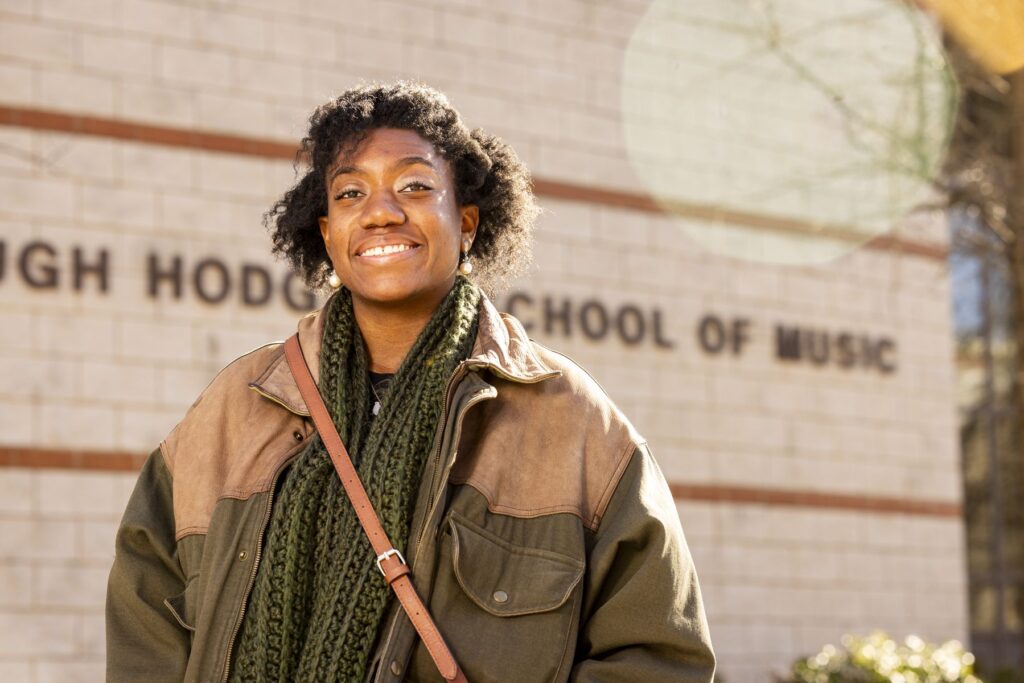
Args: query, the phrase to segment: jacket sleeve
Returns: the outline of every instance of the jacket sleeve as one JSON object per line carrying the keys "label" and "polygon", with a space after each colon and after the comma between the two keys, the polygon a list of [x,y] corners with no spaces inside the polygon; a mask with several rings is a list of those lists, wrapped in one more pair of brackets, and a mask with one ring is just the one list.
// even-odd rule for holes
{"label": "jacket sleeve", "polygon": [[176,621],[164,601],[185,591],[185,578],[176,553],[171,477],[159,448],[147,458],[128,503],[116,535],[114,562],[109,576],[106,603],[107,682],[111,683],[183,681],[190,645],[190,633]]}
{"label": "jacket sleeve", "polygon": [[672,681],[682,683],[709,683],[714,677],[715,661],[697,577],[671,493],[658,466],[645,445],[638,446],[618,484],[599,527],[589,557],[577,652],[571,680],[580,683]]}

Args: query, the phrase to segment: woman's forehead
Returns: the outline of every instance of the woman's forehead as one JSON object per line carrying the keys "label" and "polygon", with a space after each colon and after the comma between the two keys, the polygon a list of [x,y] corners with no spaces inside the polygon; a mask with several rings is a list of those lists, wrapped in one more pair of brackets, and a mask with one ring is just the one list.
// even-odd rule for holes
{"label": "woman's forehead", "polygon": [[403,163],[417,162],[426,164],[443,173],[446,165],[443,157],[433,144],[414,130],[391,128],[377,128],[369,131],[355,146],[342,144],[328,173],[329,177],[343,172],[375,166],[391,166]]}

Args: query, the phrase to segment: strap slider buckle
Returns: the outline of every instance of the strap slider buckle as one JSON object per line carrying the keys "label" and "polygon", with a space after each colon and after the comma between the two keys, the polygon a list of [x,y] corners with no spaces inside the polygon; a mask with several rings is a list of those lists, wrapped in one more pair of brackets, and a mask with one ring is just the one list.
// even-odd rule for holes
{"label": "strap slider buckle", "polygon": [[376,557],[376,566],[383,576],[387,576],[385,571],[380,564],[391,557],[396,556],[402,565],[407,564],[401,552],[394,548],[390,548]]}

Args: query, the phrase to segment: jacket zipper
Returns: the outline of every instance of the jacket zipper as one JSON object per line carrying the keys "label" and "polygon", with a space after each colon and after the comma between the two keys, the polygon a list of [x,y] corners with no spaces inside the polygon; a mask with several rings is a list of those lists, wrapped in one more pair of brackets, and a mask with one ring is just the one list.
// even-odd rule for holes
{"label": "jacket zipper", "polygon": [[[452,389],[458,381],[467,374],[469,370],[475,367],[491,369],[498,376],[511,381],[532,384],[561,374],[561,371],[553,371],[527,381],[522,378],[512,377],[495,367],[488,364],[473,364],[463,361],[450,378],[445,391],[445,400],[436,438],[437,444],[432,455],[434,464],[430,489],[431,499],[422,519],[422,526],[413,546],[417,551],[411,569],[415,577],[415,567],[420,561],[419,549],[429,527],[441,496],[435,490],[442,449],[444,429],[450,410]],[[387,653],[396,629],[401,620],[400,615],[396,613],[383,644],[382,652]],[[484,399],[476,399],[470,401],[458,418],[453,433],[453,437],[460,432],[464,417],[472,406]],[[411,554],[411,548],[407,548],[407,553]]]}
{"label": "jacket zipper", "polygon": [[451,408],[452,390],[459,380],[466,375],[466,363],[462,361],[450,379],[445,391],[445,399],[441,419],[438,426],[437,445],[432,455],[433,465],[431,483],[429,490],[431,497],[424,515],[420,532],[415,540],[416,548],[420,546],[425,533],[429,525],[428,523],[433,512],[433,508],[438,497],[435,493],[435,481],[437,480],[443,442],[444,429]]}
{"label": "jacket zipper", "polygon": [[241,607],[235,625],[228,643],[227,656],[225,662],[222,683],[227,683],[229,677],[231,658],[235,641],[240,630],[247,606],[248,597],[253,587],[262,551],[264,534],[269,521],[274,497],[277,487],[277,481],[285,466],[289,464],[301,453],[305,446],[305,444],[293,454],[281,462],[276,469],[272,478],[272,485],[269,492],[263,520],[260,527],[256,551],[253,558],[252,568],[247,586],[243,594]]}
{"label": "jacket zipper", "polygon": [[[490,370],[504,379],[522,384],[533,384],[560,375],[561,371],[553,371],[527,380],[511,376],[494,366],[484,363],[471,363],[463,361],[459,366],[449,381],[446,391],[446,397],[439,429],[438,444],[433,455],[434,467],[432,474],[431,487],[432,500],[426,515],[423,519],[423,524],[416,541],[416,548],[420,545],[429,526],[428,522],[432,517],[440,496],[435,491],[441,456],[441,448],[443,440],[443,431],[450,411],[451,391],[457,381],[466,375],[470,369],[485,368]],[[453,435],[459,433],[464,415],[478,401],[472,401],[461,414],[457,422]]]}

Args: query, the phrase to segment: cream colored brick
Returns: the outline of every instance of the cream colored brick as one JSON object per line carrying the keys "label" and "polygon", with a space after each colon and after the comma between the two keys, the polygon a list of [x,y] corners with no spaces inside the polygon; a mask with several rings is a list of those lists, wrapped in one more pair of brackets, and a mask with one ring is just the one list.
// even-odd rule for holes
{"label": "cream colored brick", "polygon": [[559,32],[548,27],[535,24],[527,24],[516,21],[505,21],[508,44],[514,48],[515,52],[522,54],[526,58],[530,58],[544,63],[560,65],[564,64],[566,60],[567,44],[573,41],[565,41],[565,36]]}
{"label": "cream colored brick", "polygon": [[74,523],[69,521],[50,521],[36,518],[32,519],[12,518],[4,516],[0,519],[0,559],[21,561],[34,559],[63,560],[73,559],[75,552],[75,532]]}
{"label": "cream colored brick", "polygon": [[108,318],[79,316],[64,313],[59,315],[41,314],[35,316],[34,339],[38,349],[45,353],[58,353],[68,357],[110,358],[114,357],[115,331],[114,321]]}
{"label": "cream colored brick", "polygon": [[555,274],[563,272],[565,268],[565,263],[569,257],[569,250],[559,243],[550,243],[543,245],[535,245],[533,252],[533,257],[532,272],[549,272]]}
{"label": "cream colored brick", "polygon": [[189,126],[196,122],[196,108],[195,101],[197,88],[193,86],[185,86],[162,83],[154,85],[148,83],[124,82],[121,86],[120,96],[117,103],[117,114],[133,121],[141,121],[152,125]]}
{"label": "cream colored brick", "polygon": [[[45,169],[48,174],[78,178],[84,178],[94,181],[113,180],[115,176],[115,143],[109,140],[72,135],[56,134],[35,134],[36,150],[40,158],[45,159]],[[70,186],[65,192],[73,192]]]}
{"label": "cream colored brick", "polygon": [[156,47],[150,39],[132,37],[128,38],[116,37],[106,33],[83,32],[79,33],[81,44],[81,53],[80,64],[91,72],[135,75],[143,77],[152,78],[156,74],[155,57]]}
{"label": "cream colored brick", "polygon": [[40,17],[45,20],[58,24],[65,24],[69,22],[75,24],[86,24],[110,28],[116,26],[117,9],[119,4],[117,0],[92,0],[86,4],[75,0],[38,0],[37,4]]}
{"label": "cream colored brick", "polygon": [[335,62],[337,53],[337,33],[332,26],[313,23],[307,20],[296,20],[280,18],[269,24],[269,45],[274,54],[304,62]]}
{"label": "cream colored brick", "polygon": [[26,661],[0,661],[0,680],[9,681],[12,683],[27,683],[32,680],[32,666]]}
{"label": "cream colored brick", "polygon": [[193,337],[193,353],[195,358],[202,359],[209,364],[221,367],[242,355],[247,353],[274,340],[273,336],[262,330],[226,329],[214,329],[196,330]]}
{"label": "cream colored brick", "polygon": [[[94,566],[112,563],[114,556],[114,542],[118,523],[115,518],[103,520],[84,519],[79,521],[77,530],[78,548],[77,557],[79,562],[89,563]],[[115,479],[114,487],[115,491],[114,499],[111,504],[111,508],[119,508],[123,510],[127,503],[127,497],[123,492],[119,481]]]}
{"label": "cream colored brick", "polygon": [[40,566],[35,571],[33,602],[37,605],[48,607],[75,608],[98,608],[103,607],[109,567],[60,567]]}
{"label": "cream colored brick", "polygon": [[36,682],[41,683],[92,683],[103,679],[105,668],[105,661],[101,656],[91,661],[76,661],[60,662],[56,661],[42,662],[37,665]]}
{"label": "cream colored brick", "polygon": [[57,359],[28,358],[21,356],[2,356],[0,360],[0,395],[12,398],[31,399],[39,400],[43,397],[54,398],[68,398],[74,395],[78,367],[75,362]]}
{"label": "cream colored brick", "polygon": [[[103,657],[105,653],[105,616],[99,609],[93,613],[78,615],[76,622],[77,635],[76,639],[77,651],[89,655]],[[100,680],[100,678],[93,678],[92,680]]]}
{"label": "cream colored brick", "polygon": [[37,508],[35,502],[35,480],[33,471],[13,468],[5,468],[0,471],[0,514],[11,515],[26,515],[35,512]]}
{"label": "cream colored brick", "polygon": [[25,216],[44,218],[69,219],[74,215],[74,194],[63,181],[5,175],[0,175],[0,196],[5,197],[3,205],[0,209],[0,215]]}
{"label": "cream colored brick", "polygon": [[[411,68],[410,47],[405,41],[389,42],[386,49],[382,49],[382,41],[380,37],[368,35],[362,32],[350,31],[343,31],[338,38],[338,48],[341,62],[364,67],[371,67],[390,72],[400,73]],[[340,92],[341,87],[350,87],[356,84],[346,83],[336,86]]]}
{"label": "cream colored brick", "polygon": [[248,135],[262,137],[268,129],[269,105],[261,100],[254,99],[252,95],[232,94],[224,94],[217,92],[203,92],[197,96],[197,122],[205,129],[226,131],[233,135]]}
{"label": "cream colored brick", "polygon": [[115,441],[115,411],[113,407],[55,403],[51,401],[37,408],[38,422],[35,433],[37,442],[40,446],[107,450],[113,448]]}
{"label": "cream colored brick", "polygon": [[184,3],[169,3],[162,0],[122,0],[121,5],[122,25],[127,33],[132,34],[142,33],[165,38],[189,39],[192,34],[192,17],[198,10]]}
{"label": "cream colored brick", "polygon": [[157,380],[157,369],[151,365],[127,364],[123,362],[95,361],[84,361],[81,366],[81,382],[79,388],[79,396],[88,401],[92,400],[133,406],[154,404],[157,400],[158,391]]}
{"label": "cream colored brick", "polygon": [[170,408],[158,410],[124,410],[119,417],[120,421],[118,443],[118,447],[125,450],[142,453],[150,453],[184,415],[184,408]]}
{"label": "cream colored brick", "polygon": [[205,191],[229,194],[267,201],[266,193],[264,185],[266,161],[228,155],[204,154],[199,161],[199,182]]}
{"label": "cream colored brick", "polygon": [[[5,63],[0,65],[0,89],[4,94],[4,100],[10,105],[27,105],[34,102],[33,73],[33,68],[26,65]],[[6,33],[4,39],[6,40]]]}
{"label": "cream colored brick", "polygon": [[52,65],[71,65],[75,60],[75,46],[74,33],[69,27],[44,25],[19,19],[3,18],[2,40],[0,42],[0,56]]}
{"label": "cream colored brick", "polygon": [[214,196],[201,194],[191,191],[168,191],[161,192],[159,199],[159,213],[162,229],[184,234],[192,233],[207,234],[213,233],[228,234],[236,234],[237,228],[234,222],[235,202]]}
{"label": "cream colored brick", "polygon": [[156,197],[151,189],[145,190],[106,186],[95,184],[83,184],[80,189],[82,207],[81,216],[84,221],[108,225],[123,225],[151,229],[155,223]]}
{"label": "cream colored brick", "polygon": [[453,84],[463,80],[468,70],[469,59],[464,51],[446,48],[435,44],[415,44],[411,46],[411,58],[409,66],[417,77],[430,83],[440,89],[447,89]]}
{"label": "cream colored brick", "polygon": [[431,6],[406,0],[380,0],[373,4],[374,19],[373,26],[378,27],[387,27],[387,30],[406,35],[425,42],[432,42],[438,37],[438,11]]}
{"label": "cream colored brick", "polygon": [[39,105],[61,111],[106,116],[115,114],[115,80],[110,77],[46,70],[42,70],[39,77]]}
{"label": "cream colored brick", "polygon": [[164,195],[171,188],[196,188],[197,184],[194,177],[194,169],[197,163],[195,153],[190,150],[138,144],[120,144],[121,171],[124,184],[144,194],[155,187],[159,187],[159,196]]}
{"label": "cream colored brick", "polygon": [[581,244],[573,247],[571,257],[568,262],[565,274],[570,277],[575,276],[595,278],[607,284],[618,281],[628,275],[627,267],[620,255],[600,247]]}
{"label": "cream colored brick", "polygon": [[[268,123],[267,136],[274,140],[295,141],[297,147],[300,139],[305,135],[308,118],[315,105],[307,105],[302,102],[308,100],[319,103],[337,96],[346,83],[350,85],[356,82],[355,78],[346,78],[342,67],[335,67],[328,70],[310,69],[308,76],[310,80],[310,94],[300,102],[274,102],[271,106]],[[290,171],[291,166],[289,162],[279,163],[275,165],[287,165]],[[285,188],[290,187],[295,181],[279,186]],[[321,75],[327,79],[326,84],[320,81]]]}
{"label": "cream colored brick", "polygon": [[506,22],[496,21],[494,16],[486,13],[470,14],[459,8],[448,9],[443,6],[437,12],[437,25],[439,29],[439,39],[444,44],[462,49],[468,53],[477,50],[498,51],[504,52],[510,47]]}
{"label": "cream colored brick", "polygon": [[232,87],[231,56],[225,52],[209,49],[187,48],[164,44],[160,46],[158,61],[161,77],[179,85],[190,85],[211,86],[219,88]]}
{"label": "cream colored brick", "polygon": [[247,92],[279,99],[285,99],[302,96],[305,91],[305,75],[302,67],[287,63],[275,58],[236,56],[233,60],[232,75],[234,88]]}
{"label": "cream colored brick", "polygon": [[167,363],[183,361],[188,362],[192,360],[192,333],[187,325],[140,320],[125,320],[120,323],[118,333],[119,347],[124,358],[141,360],[160,361]]}
{"label": "cream colored brick", "polygon": [[39,472],[38,481],[39,501],[40,507],[48,515],[76,516],[80,518],[97,518],[114,519],[124,510],[116,493],[117,483],[115,474],[104,472],[91,472],[47,470]]}
{"label": "cream colored brick", "polygon": [[541,205],[544,210],[538,221],[537,236],[538,243],[544,240],[546,235],[550,235],[552,239],[563,239],[570,243],[583,243],[590,242],[596,234],[597,213],[604,210],[581,203],[541,199]]}
{"label": "cream colored brick", "polygon": [[209,383],[214,377],[202,369],[190,368],[166,367],[159,370],[158,383],[159,399],[164,406],[173,409],[183,406],[187,407]]}
{"label": "cream colored brick", "polygon": [[31,445],[34,439],[33,428],[34,419],[32,405],[22,399],[10,399],[0,398],[0,431],[4,436],[4,444],[8,446],[22,446]]}
{"label": "cream colored brick", "polygon": [[16,565],[0,564],[0,608],[15,607],[24,607],[30,604],[32,577],[33,569],[27,565]]}
{"label": "cream colored brick", "polygon": [[8,15],[19,15],[24,18],[29,19],[33,18],[35,14],[35,10],[36,0],[7,0],[0,9],[0,13]]}
{"label": "cream colored brick", "polygon": [[267,21],[257,16],[240,12],[238,8],[227,5],[208,5],[202,7],[193,17],[193,34],[200,46],[212,45],[230,48],[234,50],[248,52],[262,52],[268,42],[269,28]]}
{"label": "cream colored brick", "polygon": [[[602,207],[595,212],[597,220],[593,232],[595,238],[604,248],[613,253],[629,250],[638,255],[641,260],[646,257],[655,257],[664,250],[658,245],[652,245],[652,223],[649,216],[641,212],[620,209],[609,207]],[[672,278],[663,278],[661,282],[670,282]]]}

